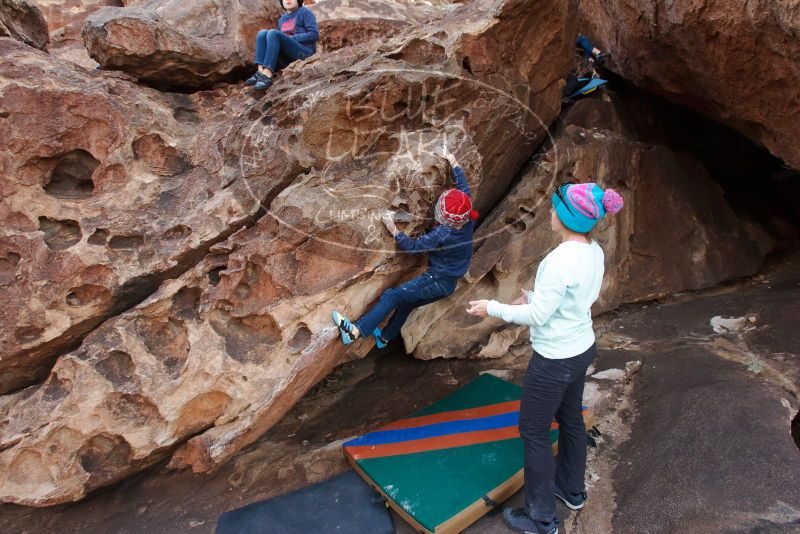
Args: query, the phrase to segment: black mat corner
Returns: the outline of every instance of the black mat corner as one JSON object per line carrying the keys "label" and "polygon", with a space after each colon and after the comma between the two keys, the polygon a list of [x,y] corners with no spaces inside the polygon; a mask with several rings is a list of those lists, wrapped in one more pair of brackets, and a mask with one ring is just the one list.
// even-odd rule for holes
{"label": "black mat corner", "polygon": [[216,534],[295,534],[340,532],[350,534],[394,534],[395,530],[391,517],[381,497],[368,486],[354,470],[349,471],[308,487],[224,513],[218,519]]}

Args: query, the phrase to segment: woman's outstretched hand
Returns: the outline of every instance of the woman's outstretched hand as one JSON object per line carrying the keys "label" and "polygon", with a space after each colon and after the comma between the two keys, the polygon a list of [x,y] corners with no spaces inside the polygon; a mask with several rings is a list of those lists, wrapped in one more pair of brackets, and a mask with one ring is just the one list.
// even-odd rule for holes
{"label": "woman's outstretched hand", "polygon": [[521,289],[520,296],[510,304],[513,305],[525,305],[529,303],[528,300],[528,296],[529,290],[523,289]]}
{"label": "woman's outstretched hand", "polygon": [[466,311],[468,314],[480,317],[484,317],[488,316],[487,308],[489,301],[487,300],[478,300],[474,301],[469,302],[470,307]]}

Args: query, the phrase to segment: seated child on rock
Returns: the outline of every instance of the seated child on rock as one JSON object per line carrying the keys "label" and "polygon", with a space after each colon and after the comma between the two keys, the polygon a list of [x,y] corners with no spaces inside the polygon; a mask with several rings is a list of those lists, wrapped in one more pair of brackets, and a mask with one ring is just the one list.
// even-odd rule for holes
{"label": "seated child on rock", "polygon": [[308,58],[316,52],[316,43],[320,37],[315,16],[312,11],[303,6],[303,0],[281,0],[281,4],[288,13],[281,16],[278,21],[278,29],[264,30],[259,31],[256,38],[256,47],[255,62],[258,66],[257,72],[245,81],[246,85],[254,85],[256,89],[264,90],[269,88],[273,82],[273,76],[279,69],[287,66],[295,60]]}
{"label": "seated child on rock", "polygon": [[[447,297],[455,291],[457,281],[467,272],[472,254],[472,239],[477,213],[472,209],[471,194],[464,171],[446,147],[442,147],[443,156],[451,165],[453,177],[456,183],[456,189],[450,189],[441,194],[435,206],[435,219],[440,224],[423,236],[414,239],[398,231],[391,216],[385,217],[384,222],[388,230],[393,234],[398,248],[411,254],[428,253],[428,269],[421,275],[398,287],[385,290],[373,307],[360,318],[352,323],[337,311],[333,311],[333,320],[339,329],[342,341],[346,346],[362,336],[373,336],[378,348],[383,348],[398,335],[407,318],[414,309]],[[392,311],[392,317],[382,331],[380,325]]]}

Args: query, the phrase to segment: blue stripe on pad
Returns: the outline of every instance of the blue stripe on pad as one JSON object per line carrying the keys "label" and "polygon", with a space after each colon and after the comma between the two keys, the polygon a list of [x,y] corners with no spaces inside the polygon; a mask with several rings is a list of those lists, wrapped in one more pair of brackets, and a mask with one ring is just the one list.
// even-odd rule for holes
{"label": "blue stripe on pad", "polygon": [[345,447],[354,446],[377,445],[422,439],[461,433],[502,428],[518,425],[519,411],[486,417],[439,423],[411,428],[372,432],[345,443]]}

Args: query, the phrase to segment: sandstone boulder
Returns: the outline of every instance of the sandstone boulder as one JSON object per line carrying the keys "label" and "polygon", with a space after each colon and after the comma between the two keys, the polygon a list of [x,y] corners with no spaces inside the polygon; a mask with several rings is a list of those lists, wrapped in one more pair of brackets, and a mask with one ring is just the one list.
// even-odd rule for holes
{"label": "sandstone boulder", "polygon": [[800,168],[800,147],[795,141],[800,135],[800,105],[797,88],[800,83],[800,3],[794,0],[779,2],[767,0],[749,0],[677,2],[662,0],[581,0],[582,20],[581,30],[612,54],[611,68],[641,87],[699,111],[738,130],[763,146],[795,168]]}
{"label": "sandstone boulder", "polygon": [[316,15],[321,35],[319,46],[328,51],[397,35],[414,27],[432,21],[459,6],[447,3],[432,5],[428,2],[417,2],[405,0],[319,0],[308,6]]}
{"label": "sandstone boulder", "polygon": [[[357,317],[383,289],[413,275],[423,264],[416,258],[395,255],[392,241],[376,220],[387,208],[405,213],[411,233],[432,223],[432,203],[450,180],[446,167],[431,149],[447,139],[466,169],[480,209],[490,210],[559,112],[561,81],[568,69],[578,13],[574,1],[550,0],[533,5],[522,0],[466,3],[429,26],[418,27],[386,42],[347,47],[291,66],[266,96],[256,100],[236,86],[187,96],[163,96],[103,73],[83,74],[51,58],[11,48],[18,70],[3,67],[10,84],[24,93],[26,76],[38,77],[35,68],[61,71],[71,85],[95,81],[89,93],[50,96],[65,110],[91,100],[91,108],[64,119],[79,121],[61,131],[56,121],[4,122],[19,141],[3,165],[15,181],[6,185],[15,201],[1,204],[17,226],[7,239],[5,287],[13,303],[19,290],[41,301],[41,331],[31,332],[27,352],[38,343],[35,336],[58,331],[73,319],[67,309],[87,307],[82,320],[97,321],[100,305],[121,303],[120,288],[138,287],[139,304],[95,327],[76,349],[59,357],[45,382],[0,398],[0,500],[39,506],[75,500],[172,454],[172,465],[210,471],[264,432],[309,388],[342,361],[360,356],[370,348],[365,342],[348,351],[339,344],[329,318],[332,307]],[[29,323],[24,305],[3,317],[4,330],[15,332]],[[56,140],[45,146],[30,142],[42,127]],[[513,55],[497,44],[512,41],[530,54]],[[55,277],[53,297],[37,294],[48,291],[47,276]],[[129,115],[128,121],[116,121],[114,113]],[[148,283],[162,282],[152,295]]]}
{"label": "sandstone boulder", "polygon": [[[7,148],[0,157],[3,173],[0,182],[0,218],[3,222],[0,237],[0,293],[5,304],[0,310],[0,394],[16,389],[46,376],[56,356],[72,348],[100,322],[147,297],[165,279],[179,275],[204,255],[209,247],[254,220],[263,200],[301,171],[294,159],[273,148],[252,154],[254,165],[246,168],[237,163],[249,136],[247,114],[253,103],[248,95],[206,95],[203,99],[213,111],[206,110],[200,101],[178,96],[166,96],[99,73],[91,73],[8,39],[0,39],[0,52],[3,58],[0,133]],[[224,123],[228,105],[239,113],[239,122]],[[201,129],[206,120],[215,127]]]}
{"label": "sandstone boulder", "polygon": [[402,333],[407,352],[423,359],[443,357],[498,357],[504,355],[512,344],[527,339],[528,328],[504,324],[496,319],[471,317],[465,313],[469,300],[488,299],[510,302],[518,297],[520,288],[533,289],[533,281],[539,261],[559,242],[550,228],[550,196],[555,186],[570,180],[594,181],[617,190],[627,201],[623,211],[600,222],[592,234],[605,251],[606,271],[602,293],[592,312],[597,313],[631,302],[657,298],[680,290],[706,288],[722,281],[756,273],[771,246],[771,239],[757,223],[739,217],[728,205],[719,186],[709,176],[703,165],[685,150],[671,148],[670,138],[681,132],[668,133],[671,112],[655,101],[631,95],[620,96],[610,91],[604,96],[581,100],[566,112],[555,131],[552,145],[537,158],[476,234],[476,250],[469,272],[452,297],[415,311]]}
{"label": "sandstone boulder", "polygon": [[81,36],[81,30],[86,16],[99,9],[110,6],[120,7],[124,5],[123,0],[71,0],[67,3],[63,0],[36,0],[37,5],[46,19],[50,34],[49,52],[59,58],[68,60],[88,69],[94,69],[98,64],[89,57]]}
{"label": "sandstone boulder", "polygon": [[[94,58],[106,68],[123,70],[150,84],[167,87],[208,87],[219,81],[241,77],[243,68],[252,64],[255,48],[255,36],[258,30],[274,28],[282,9],[279,0],[257,0],[231,5],[208,1],[181,2],[160,0],[133,0],[127,2],[125,9],[106,10],[88,20],[84,34],[86,45]],[[332,50],[391,37],[424,24],[458,8],[455,4],[389,0],[368,1],[360,0],[320,0],[307,6],[317,15],[321,36],[317,52]]]}
{"label": "sandstone boulder", "polygon": [[243,0],[236,2],[220,2],[212,0],[141,0],[128,3],[128,7],[109,7],[93,13],[87,18],[83,28],[83,36],[88,53],[104,68],[124,71],[149,84],[161,87],[209,87],[217,82],[234,79],[242,74],[244,68],[252,63],[255,50],[255,36],[259,29],[274,27],[279,14],[274,3],[261,0]]}
{"label": "sandstone boulder", "polygon": [[0,0],[0,36],[11,37],[40,50],[46,50],[49,42],[48,25],[42,13],[37,6],[30,3],[26,0]]}

